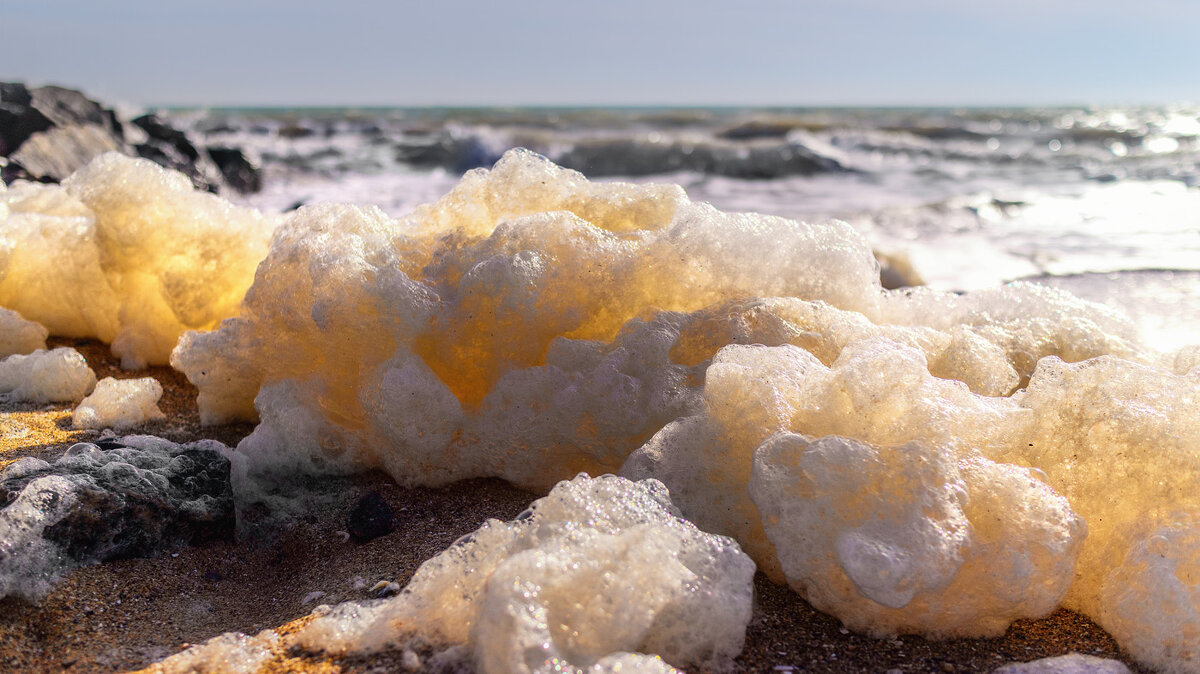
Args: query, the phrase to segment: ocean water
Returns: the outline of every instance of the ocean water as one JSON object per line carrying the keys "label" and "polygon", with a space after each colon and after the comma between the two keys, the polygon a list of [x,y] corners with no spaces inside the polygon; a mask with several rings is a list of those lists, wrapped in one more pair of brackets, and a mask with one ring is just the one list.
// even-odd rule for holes
{"label": "ocean water", "polygon": [[272,212],[321,201],[374,204],[397,216],[443,195],[469,169],[493,164],[507,148],[526,147],[597,180],[676,183],[694,200],[710,202],[719,209],[780,215],[807,221],[845,220],[865,235],[878,252],[906,257],[925,283],[940,289],[972,290],[1020,279],[1037,279],[1131,313],[1151,341],[1166,350],[1189,343],[1200,324],[1200,107],[1128,107],[1118,108],[874,109],[578,108],[550,109],[227,109],[167,111],[174,120],[211,143],[237,144],[259,154],[265,173],[265,189],[241,202]]}

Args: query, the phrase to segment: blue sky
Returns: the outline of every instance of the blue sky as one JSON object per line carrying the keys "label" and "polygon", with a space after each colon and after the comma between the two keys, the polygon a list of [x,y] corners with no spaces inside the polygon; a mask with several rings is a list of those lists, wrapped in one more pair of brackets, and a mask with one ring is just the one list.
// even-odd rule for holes
{"label": "blue sky", "polygon": [[991,2],[936,0],[743,0],[739,2],[664,0],[615,0],[583,3],[570,0],[447,0],[409,3],[350,0],[312,4],[297,0],[114,1],[5,0],[0,21],[0,78],[78,86],[98,97],[135,104],[366,105],[674,104],[913,105],[1200,102],[1200,3],[1193,0],[1092,1],[1014,0]]}

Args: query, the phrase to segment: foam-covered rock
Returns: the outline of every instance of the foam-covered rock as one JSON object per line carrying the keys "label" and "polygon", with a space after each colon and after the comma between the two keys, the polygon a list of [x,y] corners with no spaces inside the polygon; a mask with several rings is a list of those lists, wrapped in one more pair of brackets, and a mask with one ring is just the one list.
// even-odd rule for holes
{"label": "foam-covered rock", "polygon": [[273,222],[253,210],[234,206],[216,196],[195,191],[185,175],[112,152],[96,158],[58,186],[18,182],[0,195],[7,207],[0,211],[0,305],[20,312],[24,317],[44,325],[53,334],[74,337],[93,337],[109,343],[126,368],[165,363],[180,334],[189,329],[212,329],[224,318],[235,315],[263,255]]}
{"label": "foam-covered rock", "polygon": [[75,444],[54,465],[29,456],[8,465],[0,476],[0,598],[11,594],[35,600],[43,595],[57,576],[75,567],[104,560],[150,554],[164,547],[232,535],[234,519],[229,460],[224,456],[225,448],[212,440],[182,445],[149,436],[123,437],[120,446],[105,451],[90,443]]}
{"label": "foam-covered rock", "polygon": [[0,308],[0,358],[5,358],[11,355],[28,354],[36,350],[45,349],[45,340],[49,332],[41,325],[32,321],[25,320],[19,313],[8,309]]}
{"label": "foam-covered rock", "polygon": [[726,667],[741,649],[751,609],[753,564],[730,539],[705,534],[677,515],[662,484],[652,480],[636,483],[612,476],[594,478],[583,475],[558,485],[513,522],[491,521],[421,567],[401,594],[389,600],[340,606],[308,623],[296,640],[304,648],[334,651],[367,651],[416,644],[439,649],[463,645],[482,672],[539,672],[554,667],[599,671],[619,671],[618,667],[650,667],[649,671],[671,671],[659,661],[636,653],[656,654],[675,666]]}
{"label": "foam-covered rock", "polygon": [[96,378],[83,356],[73,349],[62,347],[48,351],[39,349],[27,355],[12,355],[0,362],[0,394],[13,401],[22,401],[39,403],[77,401],[87,395],[96,386]]}
{"label": "foam-covered rock", "polygon": [[110,428],[123,430],[138,426],[152,420],[161,419],[165,416],[157,405],[163,393],[162,385],[152,377],[120,380],[108,376],[97,383],[93,392],[83,399],[72,415],[72,424],[75,428],[94,429]]}

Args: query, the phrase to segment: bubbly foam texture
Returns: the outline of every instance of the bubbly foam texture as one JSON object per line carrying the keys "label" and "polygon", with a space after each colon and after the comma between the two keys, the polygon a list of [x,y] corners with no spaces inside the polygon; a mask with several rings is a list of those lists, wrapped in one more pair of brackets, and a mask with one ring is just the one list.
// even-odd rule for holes
{"label": "bubbly foam texture", "polygon": [[8,309],[0,308],[0,358],[5,358],[11,355],[28,354],[36,350],[45,349],[45,340],[48,335],[47,329],[37,323],[26,320],[18,313]]}
{"label": "bubbly foam texture", "polygon": [[1070,654],[1003,666],[994,670],[993,674],[1129,674],[1130,670],[1125,664],[1117,660],[1108,659],[1075,653]]}
{"label": "bubbly foam texture", "polygon": [[[1195,512],[1197,361],[1194,349],[1167,356],[1146,350],[1127,318],[1061,291],[1023,283],[962,295],[919,289],[882,291],[874,257],[862,238],[842,222],[812,225],[764,216],[722,213],[670,187],[593,184],[526,151],[509,152],[492,170],[473,171],[445,198],[397,220],[369,207],[313,206],[292,213],[278,229],[239,315],[209,333],[185,333],[171,360],[197,387],[204,422],[260,418],[259,428],[239,446],[249,475],[343,472],[378,466],[404,484],[439,484],[469,476],[499,476],[541,490],[582,470],[664,481],[683,514],[705,530],[734,537],[767,574],[794,586],[850,624],[873,633],[994,634],[1015,617],[1041,615],[1052,609],[1075,572],[1064,602],[1109,625],[1134,609],[1102,590],[1137,546],[1179,513]],[[1165,639],[1152,625],[1135,622],[1121,643],[1135,652],[1154,652]],[[1167,546],[1178,569],[1194,565],[1179,548]],[[912,476],[901,486],[886,482],[889,470]],[[910,534],[899,541],[879,521]],[[1150,605],[1160,600],[1147,590],[1136,595]],[[818,472],[829,478],[806,488]]]}
{"label": "bubbly foam texture", "polygon": [[39,349],[27,355],[12,355],[0,362],[0,394],[9,400],[39,403],[54,402],[72,402],[84,398],[96,385],[96,378],[83,356],[73,349],[63,347],[48,351]]}
{"label": "bubbly foam texture", "polygon": [[254,637],[239,633],[226,633],[210,639],[204,643],[187,649],[154,665],[149,670],[158,674],[255,674],[272,657],[272,651],[280,642],[280,636],[272,630],[265,630]]}
{"label": "bubbly foam texture", "polygon": [[48,328],[52,334],[73,337],[93,337],[109,343],[126,368],[166,363],[179,335],[188,329],[212,329],[222,319],[235,314],[265,250],[273,223],[253,210],[236,207],[214,195],[196,192],[187,177],[148,162],[113,153],[98,157],[58,186],[19,182],[0,195],[6,207],[0,211],[0,304]]}
{"label": "bubbly foam texture", "polygon": [[651,671],[672,671],[660,661],[636,653],[654,653],[675,666],[726,668],[741,649],[751,610],[753,564],[731,539],[706,534],[677,515],[662,484],[652,480],[637,483],[613,476],[594,478],[582,475],[561,483],[511,523],[492,520],[422,566],[400,596],[379,602],[342,605],[310,622],[298,636],[298,643],[310,649],[368,651],[417,643],[439,649],[462,645],[483,672],[542,672],[558,667],[574,670],[609,671],[646,666]]}
{"label": "bubbly foam texture", "polygon": [[93,392],[83,399],[72,415],[72,424],[75,428],[94,429],[110,428],[123,430],[138,426],[152,420],[166,418],[157,404],[163,393],[162,385],[152,377],[122,380],[107,377],[97,383]]}
{"label": "bubbly foam texture", "polygon": [[1013,619],[1046,614],[1055,608],[1072,580],[1074,563],[1086,528],[1064,500],[1025,469],[980,458],[956,463],[954,455],[916,442],[886,449],[832,435],[813,441],[799,435],[784,433],[769,438],[756,452],[750,490],[790,583],[818,608],[836,614],[851,628],[881,634],[916,632],[937,636],[1002,634]]}

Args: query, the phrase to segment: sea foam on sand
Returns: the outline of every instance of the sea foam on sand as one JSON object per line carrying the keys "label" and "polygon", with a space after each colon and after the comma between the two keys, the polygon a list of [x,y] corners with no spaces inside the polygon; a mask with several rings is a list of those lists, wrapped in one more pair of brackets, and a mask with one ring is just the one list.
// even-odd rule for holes
{"label": "sea foam on sand", "polygon": [[83,356],[73,349],[63,347],[47,351],[40,348],[27,355],[12,355],[0,361],[0,394],[13,401],[22,401],[38,403],[78,401],[91,392],[96,384],[96,378]]}
{"label": "sea foam on sand", "polygon": [[238,207],[216,196],[194,190],[185,175],[112,152],[94,160],[58,186],[19,182],[0,192],[0,305],[19,312],[59,336],[93,337],[109,343],[126,368],[165,363],[180,334],[189,329],[208,329],[235,313],[263,255],[274,222],[250,209]]}
{"label": "sea foam on sand", "polygon": [[[662,481],[680,513],[702,530],[734,538],[760,568],[854,628],[876,634],[993,635],[1018,617],[1044,615],[1060,603],[1093,617],[1142,663],[1171,672],[1200,668],[1200,524],[1200,348],[1165,355],[1146,348],[1125,316],[1060,291],[1024,282],[962,295],[923,289],[884,291],[870,246],[845,223],[807,224],[769,216],[727,213],[690,201],[679,187],[594,183],[526,151],[512,151],[491,170],[472,171],[442,200],[395,219],[374,208],[336,205],[307,206],[283,218],[239,308],[233,300],[250,277],[237,271],[261,242],[263,222],[205,198],[197,207],[248,219],[245,229],[212,225],[225,236],[209,258],[178,249],[180,274],[143,227],[128,230],[130,246],[150,254],[158,294],[141,323],[101,310],[109,338],[128,328],[119,353],[160,353],[167,336],[229,316],[215,331],[184,333],[170,359],[197,386],[204,423],[256,418],[260,425],[236,449],[241,497],[252,497],[256,484],[378,467],[405,485],[437,485],[468,477],[495,476],[542,491],[583,471]],[[87,227],[89,215],[63,194],[84,197],[100,222],[132,198],[100,186],[126,169],[110,158],[72,177],[66,189],[14,187],[5,198],[9,212]],[[361,619],[340,612],[348,649],[377,645],[374,608]],[[645,609],[624,594],[605,619]],[[198,280],[195,269],[226,269],[220,283]],[[108,260],[83,245],[79,268]],[[503,618],[472,636],[507,634]],[[130,306],[146,296],[139,290],[105,306]],[[521,648],[497,636],[497,649]],[[604,563],[584,554],[581,565]]]}

